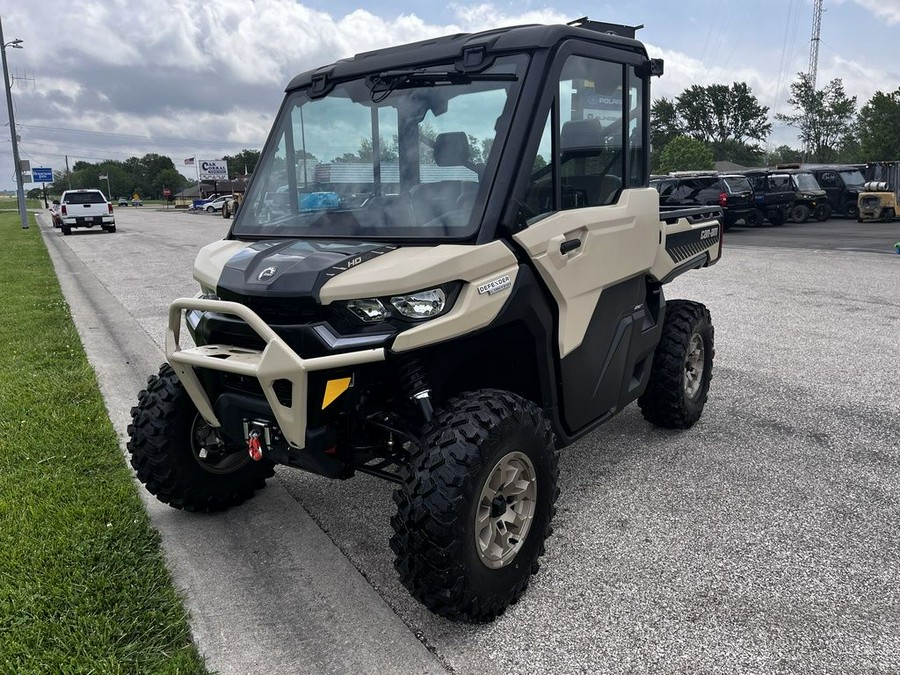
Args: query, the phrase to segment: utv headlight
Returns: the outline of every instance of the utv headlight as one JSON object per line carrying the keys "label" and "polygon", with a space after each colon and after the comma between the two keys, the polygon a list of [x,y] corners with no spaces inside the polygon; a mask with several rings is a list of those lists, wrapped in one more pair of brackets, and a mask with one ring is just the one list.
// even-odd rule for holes
{"label": "utv headlight", "polygon": [[402,316],[413,319],[424,319],[437,316],[444,310],[446,302],[445,292],[440,288],[437,288],[389,298],[391,304]]}
{"label": "utv headlight", "polygon": [[349,300],[345,306],[355,315],[364,322],[377,322],[385,320],[388,315],[387,310],[378,298],[374,298]]}

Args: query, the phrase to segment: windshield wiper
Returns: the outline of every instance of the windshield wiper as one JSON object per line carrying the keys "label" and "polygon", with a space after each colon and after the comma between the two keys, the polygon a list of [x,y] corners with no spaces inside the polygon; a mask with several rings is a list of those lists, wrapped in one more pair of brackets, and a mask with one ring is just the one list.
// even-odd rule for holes
{"label": "windshield wiper", "polygon": [[368,77],[367,82],[371,92],[373,102],[381,102],[393,91],[400,89],[434,86],[459,85],[479,81],[515,81],[519,78],[513,73],[467,73],[452,71],[426,71],[422,69],[385,71]]}

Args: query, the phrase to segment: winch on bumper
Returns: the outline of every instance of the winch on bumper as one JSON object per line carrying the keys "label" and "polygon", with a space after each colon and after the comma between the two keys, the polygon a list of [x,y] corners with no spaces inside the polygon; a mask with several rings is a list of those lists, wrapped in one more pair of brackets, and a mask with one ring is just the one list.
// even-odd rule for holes
{"label": "winch on bumper", "polygon": [[[174,301],[170,307],[166,341],[166,357],[202,416],[212,426],[220,429],[223,425],[195,369],[199,368],[253,378],[258,381],[275,423],[276,431],[292,450],[302,450],[310,445],[312,430],[308,429],[308,388],[309,372],[344,369],[386,360],[384,347],[310,358],[302,358],[252,310],[246,306],[235,302],[198,298],[183,298]],[[183,313],[192,310],[235,316],[243,321],[266,344],[262,351],[220,344],[211,344],[190,348],[182,348],[180,341]],[[290,398],[285,405],[276,392],[276,382],[290,382]],[[254,419],[253,411],[244,411],[249,417],[239,420],[230,420],[245,426],[254,424],[262,429],[266,422]],[[316,438],[321,444],[321,432]]]}

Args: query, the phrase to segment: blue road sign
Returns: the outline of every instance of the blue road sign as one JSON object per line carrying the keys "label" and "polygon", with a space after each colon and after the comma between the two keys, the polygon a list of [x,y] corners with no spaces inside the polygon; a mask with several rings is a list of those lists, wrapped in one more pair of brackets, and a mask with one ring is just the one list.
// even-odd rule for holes
{"label": "blue road sign", "polygon": [[32,167],[32,183],[49,183],[53,182],[52,168]]}

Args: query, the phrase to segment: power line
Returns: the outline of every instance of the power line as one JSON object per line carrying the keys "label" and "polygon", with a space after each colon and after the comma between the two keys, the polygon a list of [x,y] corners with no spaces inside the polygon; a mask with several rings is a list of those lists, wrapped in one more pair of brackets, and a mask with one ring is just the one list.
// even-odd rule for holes
{"label": "power line", "polygon": [[[133,140],[150,141],[160,143],[177,143],[189,145],[196,145],[201,144],[219,146],[236,145],[240,143],[217,141],[207,141],[187,138],[175,137],[137,135],[85,130],[34,125],[22,124],[18,124],[19,127],[38,130],[53,131],[107,137],[119,138]],[[261,146],[261,143],[254,143],[255,146]]]}

